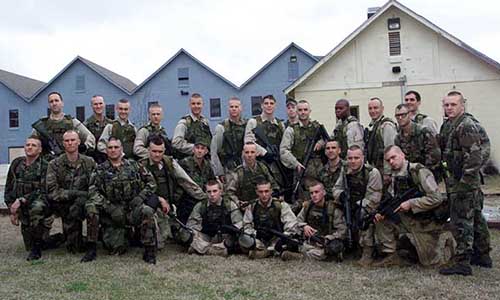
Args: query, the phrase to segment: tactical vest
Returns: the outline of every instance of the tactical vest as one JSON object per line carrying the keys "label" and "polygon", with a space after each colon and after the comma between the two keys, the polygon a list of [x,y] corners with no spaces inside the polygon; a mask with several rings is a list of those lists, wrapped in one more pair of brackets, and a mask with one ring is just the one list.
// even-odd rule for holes
{"label": "tactical vest", "polygon": [[414,118],[413,121],[418,124],[423,124],[423,120],[429,116],[426,115],[421,113],[417,113]]}
{"label": "tactical vest", "polygon": [[417,124],[413,123],[410,126],[412,127],[411,132],[409,136],[404,136],[401,128],[395,140],[395,145],[399,146],[405,154],[406,158],[409,162],[416,163],[420,163],[425,165],[426,161],[426,154],[425,144],[426,134],[431,133],[427,129]]}
{"label": "tactical vest", "polygon": [[335,207],[333,201],[325,201],[324,206],[320,208],[316,206],[311,202],[304,202],[305,218],[305,223],[317,230],[319,235],[324,236],[332,233],[333,229],[334,215],[334,211]]}
{"label": "tactical vest", "polygon": [[208,202],[210,200],[204,200],[201,205],[201,209],[200,214],[202,218],[202,232],[212,237],[216,235],[219,231],[222,225],[232,225],[231,214],[230,201],[223,199],[220,206],[213,205],[209,205]]}
{"label": "tactical vest", "polygon": [[346,120],[346,122],[340,122],[338,126],[334,129],[334,136],[335,140],[337,140],[341,149],[341,155],[340,153],[341,158],[345,158],[347,154],[348,147],[347,130],[348,125],[353,122],[357,122],[358,120],[353,116],[349,116]]}
{"label": "tactical vest", "polygon": [[54,163],[58,171],[57,178],[57,184],[64,189],[73,190],[88,191],[90,183],[90,177],[92,172],[95,165],[94,160],[89,157],[82,155],[80,155],[78,163],[80,167],[76,168],[67,160],[65,153],[54,160],[53,164]]}
{"label": "tactical vest", "polygon": [[244,141],[245,130],[247,122],[246,120],[242,120],[242,124],[237,124],[227,119],[220,124],[224,127],[223,140],[222,146],[219,150],[218,154],[221,161],[222,165],[230,170],[234,170],[236,167],[242,163],[242,152]]}
{"label": "tactical vest", "polygon": [[[64,115],[63,120],[53,120],[48,117],[41,118],[42,123],[49,135],[53,137],[56,142],[57,142],[61,149],[64,149],[63,144],[63,136],[66,131],[75,129],[73,125],[73,118],[69,115]],[[40,136],[44,150],[44,153],[47,153],[51,150],[47,148],[49,144],[48,140]],[[81,141],[84,142],[84,140]]]}
{"label": "tactical vest", "polygon": [[171,177],[174,173],[174,169],[172,159],[164,155],[163,162],[163,167],[161,170],[154,164],[149,164],[149,157],[141,161],[141,164],[149,170],[152,174],[157,184],[156,194],[168,200],[172,204],[177,204],[174,201],[174,179]]}
{"label": "tactical vest", "polygon": [[[276,120],[278,124],[274,124],[274,123],[268,121],[264,121],[261,116],[257,116],[255,119],[258,127],[262,127],[262,130],[266,136],[268,140],[271,145],[277,145],[279,148],[284,131],[285,127],[282,121],[277,119]],[[260,140],[257,136],[257,143],[260,145],[265,145],[264,141]]]}
{"label": "tactical vest", "polygon": [[12,186],[11,193],[5,195],[5,201],[8,206],[18,198],[23,197],[35,191],[45,191],[45,186],[44,186],[48,162],[41,157],[40,157],[29,166],[25,166],[26,157],[19,157],[12,162],[10,169],[14,175]]}
{"label": "tactical vest", "polygon": [[242,201],[250,201],[255,199],[258,197],[255,190],[256,188],[256,184],[258,179],[263,177],[269,180],[271,178],[267,178],[265,170],[266,166],[257,160],[255,168],[255,173],[248,168],[241,165],[235,170],[240,185],[237,192],[238,194],[238,198]]}
{"label": "tactical vest", "polygon": [[324,165],[322,169],[320,170],[319,175],[319,180],[323,183],[326,193],[328,201],[333,199],[333,195],[332,190],[336,183],[344,166],[343,167],[344,163],[341,159],[340,163],[340,167],[339,165],[336,170],[332,173],[329,168],[329,164]]}
{"label": "tactical vest", "polygon": [[124,153],[126,158],[134,158],[133,149],[133,145],[136,137],[136,133],[134,127],[129,123],[122,126],[118,120],[114,120],[112,128],[112,135],[120,140],[122,144]]}
{"label": "tactical vest", "polygon": [[368,140],[366,144],[367,151],[367,161],[372,165],[380,169],[383,168],[384,158],[384,142],[382,132],[382,125],[387,122],[392,123],[395,127],[395,123],[390,118],[382,116],[382,118],[374,124],[372,129],[373,130],[369,131]]}
{"label": "tactical vest", "polygon": [[194,182],[204,190],[205,190],[205,186],[208,181],[215,178],[212,170],[210,165],[210,161],[204,158],[203,165],[200,169],[193,156],[192,155],[181,160],[179,163],[186,172],[193,180]]}
{"label": "tactical vest", "polygon": [[266,242],[270,241],[273,237],[273,235],[267,233],[262,230],[258,230],[258,228],[268,228],[276,230],[282,232],[283,228],[281,221],[281,213],[282,205],[280,201],[272,198],[270,207],[262,207],[259,201],[255,204],[252,211],[254,227],[257,231],[256,237],[260,240]]}
{"label": "tactical vest", "polygon": [[310,121],[307,127],[301,126],[299,123],[292,125],[294,132],[294,143],[291,151],[293,155],[299,162],[304,163],[304,158],[306,154],[306,149],[308,142],[314,138],[317,128],[321,125],[316,121]]}
{"label": "tactical vest", "polygon": [[85,122],[85,126],[94,136],[97,142],[99,140],[106,125],[111,124],[113,121],[105,116],[102,124],[96,119],[95,115],[90,116]]}
{"label": "tactical vest", "polygon": [[211,140],[212,136],[210,129],[210,127],[205,123],[200,120],[193,120],[193,118],[189,115],[182,117],[186,122],[186,128],[187,128],[185,136],[185,140],[189,143],[195,143],[197,139],[210,140]]}
{"label": "tactical vest", "polygon": [[355,174],[346,174],[348,189],[349,187],[351,204],[355,204],[356,202],[365,198],[368,182],[369,174],[374,168],[369,165],[364,165],[361,170]]}
{"label": "tactical vest", "polygon": [[127,206],[128,203],[141,192],[145,185],[140,176],[140,172],[138,164],[134,161],[123,159],[123,165],[118,169],[114,168],[108,160],[98,167],[98,173],[103,174],[103,188],[105,192],[106,200],[116,204]]}

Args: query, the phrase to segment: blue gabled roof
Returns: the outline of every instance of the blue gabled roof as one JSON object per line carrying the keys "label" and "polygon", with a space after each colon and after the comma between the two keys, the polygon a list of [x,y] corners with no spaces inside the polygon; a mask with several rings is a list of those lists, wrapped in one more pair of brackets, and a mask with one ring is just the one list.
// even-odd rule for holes
{"label": "blue gabled roof", "polygon": [[322,57],[315,56],[311,54],[293,42],[292,42],[274,57],[260,69],[253,75],[240,86],[240,89],[242,89],[251,82],[263,72],[271,65],[281,56],[287,51],[291,48],[294,47],[309,57],[316,62]]}
{"label": "blue gabled roof", "polygon": [[232,87],[237,90],[238,88],[236,85],[218,73],[203,63],[184,49],[182,48],[175,54],[159,68],[141,83],[133,90],[133,94],[134,93],[144,86],[144,85],[152,79],[160,72],[176,59],[176,58],[182,54],[186,55],[201,66],[211,73],[225,82]]}

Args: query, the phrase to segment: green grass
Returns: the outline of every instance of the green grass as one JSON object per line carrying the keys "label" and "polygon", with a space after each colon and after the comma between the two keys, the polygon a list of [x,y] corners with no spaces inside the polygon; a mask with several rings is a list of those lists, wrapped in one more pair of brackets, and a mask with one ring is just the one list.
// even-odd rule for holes
{"label": "green grass", "polygon": [[23,248],[19,229],[11,226],[7,217],[0,217],[0,299],[208,299],[498,299],[500,294],[500,269],[496,266],[500,261],[500,232],[492,231],[493,256],[495,267],[491,269],[474,268],[474,277],[444,277],[439,275],[436,270],[419,267],[380,269],[363,269],[356,266],[352,260],[339,264],[332,262],[283,262],[278,259],[270,259],[251,261],[242,256],[233,256],[228,258],[195,256],[182,253],[179,247],[171,245],[159,253],[157,266],[150,266],[142,262],[142,249],[132,249],[123,256],[109,256],[99,248],[97,261],[84,264],[80,263],[80,255],[69,255],[62,249],[44,252],[41,263],[31,263],[24,260],[27,254]]}

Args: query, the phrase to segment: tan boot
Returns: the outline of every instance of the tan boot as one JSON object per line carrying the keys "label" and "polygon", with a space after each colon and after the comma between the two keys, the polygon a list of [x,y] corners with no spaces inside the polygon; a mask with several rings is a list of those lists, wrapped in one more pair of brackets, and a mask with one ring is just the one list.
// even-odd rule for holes
{"label": "tan boot", "polygon": [[296,260],[300,260],[304,259],[304,255],[303,254],[289,251],[283,251],[281,254],[281,259],[284,261]]}
{"label": "tan boot", "polygon": [[397,266],[401,266],[401,260],[399,256],[396,252],[388,254],[384,259],[380,260],[382,261],[375,262],[371,265],[374,267],[384,267]]}
{"label": "tan boot", "polygon": [[270,252],[266,249],[262,249],[264,250],[250,250],[248,255],[249,259],[256,259],[267,258],[270,254]]}
{"label": "tan boot", "polygon": [[215,248],[211,247],[207,250],[206,254],[208,255],[219,256],[226,257],[228,256],[228,252],[226,248]]}
{"label": "tan boot", "polygon": [[370,267],[373,262],[374,261],[372,256],[373,254],[373,247],[365,247],[363,248],[362,257],[357,261],[357,265],[365,268]]}

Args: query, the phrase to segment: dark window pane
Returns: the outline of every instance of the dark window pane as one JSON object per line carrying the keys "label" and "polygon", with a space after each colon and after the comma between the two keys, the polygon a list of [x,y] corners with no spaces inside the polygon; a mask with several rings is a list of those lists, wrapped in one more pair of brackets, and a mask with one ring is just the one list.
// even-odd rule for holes
{"label": "dark window pane", "polygon": [[85,76],[83,75],[78,75],[77,77],[76,75],[75,90],[77,91],[81,91],[85,90]]}
{"label": "dark window pane", "polygon": [[111,119],[115,119],[115,108],[114,104],[107,104],[106,107],[105,111],[106,117]]}
{"label": "dark window pane", "polygon": [[76,117],[80,122],[84,122],[85,120],[85,107],[83,106],[80,106],[76,107]]}
{"label": "dark window pane", "polygon": [[252,115],[255,116],[259,115],[262,113],[261,108],[262,96],[253,96],[251,97]]}
{"label": "dark window pane", "polygon": [[9,127],[12,128],[18,128],[19,126],[19,111],[16,109],[12,110],[9,110]]}
{"label": "dark window pane", "polygon": [[288,79],[289,81],[293,81],[298,78],[298,64],[297,57],[295,56],[291,56],[288,65]]}
{"label": "dark window pane", "polygon": [[189,87],[189,68],[178,68],[178,87]]}
{"label": "dark window pane", "polygon": [[221,103],[220,98],[210,98],[210,117],[213,118],[217,118],[221,117]]}

